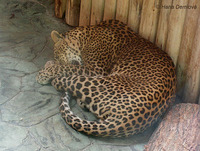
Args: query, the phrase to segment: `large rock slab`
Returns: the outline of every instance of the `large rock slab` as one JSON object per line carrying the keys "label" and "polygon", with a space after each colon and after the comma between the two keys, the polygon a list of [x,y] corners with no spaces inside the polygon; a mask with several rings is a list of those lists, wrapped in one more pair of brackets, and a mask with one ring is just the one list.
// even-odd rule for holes
{"label": "large rock slab", "polygon": [[181,103],[174,106],[165,117],[151,137],[145,150],[148,151],[158,151],[162,150],[179,151],[186,151],[190,150],[192,151],[196,151],[200,150],[200,105],[194,104],[185,103]]}

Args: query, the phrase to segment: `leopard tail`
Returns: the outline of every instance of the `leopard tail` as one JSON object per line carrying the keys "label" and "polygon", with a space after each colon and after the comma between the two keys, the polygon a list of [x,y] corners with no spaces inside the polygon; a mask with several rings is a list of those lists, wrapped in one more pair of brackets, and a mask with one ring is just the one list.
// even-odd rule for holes
{"label": "leopard tail", "polygon": [[88,135],[98,136],[105,137],[119,137],[126,136],[125,133],[122,132],[121,131],[119,135],[119,131],[112,123],[114,122],[109,119],[96,121],[89,121],[82,119],[76,115],[74,115],[70,108],[69,103],[70,98],[67,92],[66,91],[66,95],[63,97],[61,99],[60,111],[64,120],[66,121],[66,123],[74,129],[80,132],[86,133]]}

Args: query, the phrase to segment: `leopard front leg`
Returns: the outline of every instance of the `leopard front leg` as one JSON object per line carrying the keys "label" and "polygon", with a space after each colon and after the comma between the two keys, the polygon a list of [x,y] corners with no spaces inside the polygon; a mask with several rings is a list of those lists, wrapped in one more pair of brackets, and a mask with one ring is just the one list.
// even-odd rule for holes
{"label": "leopard front leg", "polygon": [[43,69],[39,71],[37,75],[36,76],[36,81],[40,84],[46,84],[50,83],[51,80],[57,76],[58,76],[58,73],[56,73],[59,65],[57,64],[55,63],[57,62],[52,61],[48,61],[45,65]]}
{"label": "leopard front leg", "polygon": [[90,70],[86,67],[79,65],[71,65],[73,64],[66,65],[62,65],[56,62],[52,61],[49,61],[45,64],[44,69],[40,70],[36,77],[36,81],[41,84],[47,84],[51,82],[54,78],[59,77],[64,77],[62,76],[68,77],[74,75],[83,75],[94,76],[97,74],[94,71]]}

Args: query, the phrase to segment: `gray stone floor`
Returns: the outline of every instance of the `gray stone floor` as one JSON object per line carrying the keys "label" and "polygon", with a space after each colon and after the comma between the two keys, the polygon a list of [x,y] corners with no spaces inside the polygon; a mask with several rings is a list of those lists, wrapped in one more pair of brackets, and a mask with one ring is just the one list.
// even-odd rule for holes
{"label": "gray stone floor", "polygon": [[[53,0],[0,0],[0,151],[84,151],[138,151],[143,150],[153,130],[151,129],[141,134],[128,138],[117,139],[105,138],[98,138],[84,135],[75,131],[65,123],[62,119],[58,108],[61,94],[55,90],[52,86],[48,85],[44,86],[37,84],[35,80],[35,76],[39,69],[44,66],[45,62],[53,58],[53,43],[50,37],[50,32],[55,29],[63,33],[71,28],[66,25],[63,21],[55,18],[53,12]],[[92,118],[90,114],[84,112],[79,108],[77,106],[74,100],[72,100],[72,108],[75,113],[87,119]]]}

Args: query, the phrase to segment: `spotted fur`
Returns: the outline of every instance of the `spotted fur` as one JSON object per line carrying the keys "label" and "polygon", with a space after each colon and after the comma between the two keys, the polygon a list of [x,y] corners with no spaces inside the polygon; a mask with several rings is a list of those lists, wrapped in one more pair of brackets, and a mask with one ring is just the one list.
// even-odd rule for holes
{"label": "spotted fur", "polygon": [[[78,27],[66,33],[55,45],[55,62],[48,63],[43,70],[41,70],[37,76],[37,81],[42,84],[50,83],[58,90],[66,91],[66,96],[62,98],[60,109],[62,116],[69,125],[78,131],[97,136],[108,136],[119,137],[132,135],[142,131],[153,124],[167,108],[175,95],[176,81],[175,67],[171,59],[167,54],[152,43],[135,33],[128,27],[124,24],[118,21],[110,20],[101,23],[95,26]],[[73,114],[69,106],[69,99],[68,92],[77,98],[78,103],[82,108],[86,108],[100,119],[99,121],[90,121],[84,120]],[[73,64],[74,60],[78,64]],[[70,56],[78,56],[76,57],[68,57]]]}

